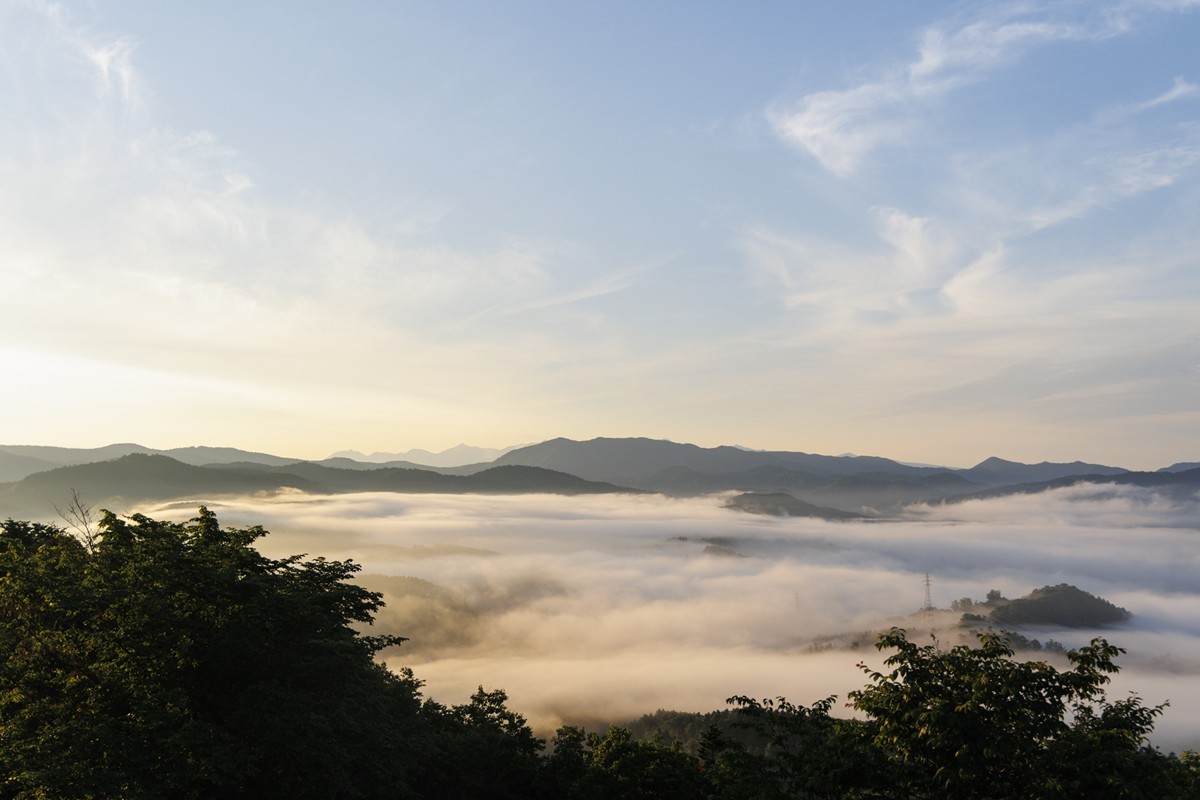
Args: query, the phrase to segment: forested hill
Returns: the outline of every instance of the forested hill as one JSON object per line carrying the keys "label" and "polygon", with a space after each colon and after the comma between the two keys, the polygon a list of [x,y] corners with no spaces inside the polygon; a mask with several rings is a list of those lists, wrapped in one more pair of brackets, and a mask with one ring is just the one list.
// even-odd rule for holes
{"label": "forested hill", "polygon": [[124,508],[144,502],[189,498],[210,499],[219,495],[241,495],[290,489],[319,494],[373,491],[410,493],[507,494],[541,493],[587,494],[635,491],[606,483],[589,481],[549,469],[519,466],[492,467],[470,475],[448,475],[426,470],[389,468],[365,470],[333,468],[309,462],[297,462],[281,466],[247,463],[195,466],[165,456],[134,453],[108,461],[57,468],[27,476],[21,480],[0,485],[0,517],[51,517],[55,504],[63,504],[76,492],[91,505],[115,504]]}
{"label": "forested hill", "polygon": [[1100,628],[1126,621],[1131,617],[1130,612],[1108,601],[1068,584],[1063,583],[1034,590],[1024,597],[1013,600],[998,598],[983,606],[988,609],[987,620],[1003,627],[1048,625],[1075,628]]}

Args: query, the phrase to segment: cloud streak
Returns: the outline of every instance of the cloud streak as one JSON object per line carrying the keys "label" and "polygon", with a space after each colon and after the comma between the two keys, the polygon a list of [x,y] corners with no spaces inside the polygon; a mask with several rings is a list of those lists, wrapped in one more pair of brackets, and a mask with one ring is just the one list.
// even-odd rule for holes
{"label": "cloud streak", "polygon": [[[1143,4],[1119,3],[1083,5],[1067,2],[1009,3],[989,6],[972,17],[951,19],[925,28],[918,36],[917,52],[910,62],[885,70],[881,76],[852,88],[809,93],[793,106],[778,103],[767,111],[767,119],[781,139],[806,151],[826,169],[840,176],[852,175],[873,150],[905,140],[921,128],[921,116],[945,96],[979,82],[1038,47],[1067,42],[1100,42],[1128,33],[1142,16],[1154,10],[1180,10],[1190,7],[1187,3],[1159,9]],[[1164,95],[1163,102],[1175,99]]]}

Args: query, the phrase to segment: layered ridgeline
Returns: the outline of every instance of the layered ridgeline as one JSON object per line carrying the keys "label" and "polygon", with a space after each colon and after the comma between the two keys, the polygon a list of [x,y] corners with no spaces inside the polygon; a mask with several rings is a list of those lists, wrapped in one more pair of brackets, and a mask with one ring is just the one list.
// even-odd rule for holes
{"label": "layered ridgeline", "polygon": [[[1172,465],[1155,472],[1136,472],[1121,467],[1082,462],[1025,464],[992,457],[969,469],[913,464],[875,456],[843,455],[835,456],[786,451],[761,451],[729,446],[707,448],[652,439],[599,439],[585,441],[557,439],[508,452],[493,463],[523,464],[559,470],[584,477],[681,497],[724,492],[743,493],[731,503],[742,510],[783,515],[834,517],[836,511],[870,515],[890,514],[908,504],[952,501],[1015,493],[1031,493],[1078,483],[1127,484],[1190,492],[1200,485],[1200,470],[1190,463]],[[780,495],[787,495],[801,503],[792,503]],[[806,511],[804,503],[818,508]]]}
{"label": "layered ridgeline", "polygon": [[[317,462],[224,447],[192,447],[158,450],[130,443],[87,449],[35,446],[0,446],[0,515],[44,516],[51,505],[62,502],[73,489],[92,503],[121,499],[129,503],[285,490],[327,493],[366,491],[476,493],[577,493],[647,491],[685,498],[723,492],[739,495],[728,502],[732,508],[755,513],[835,519],[892,514],[908,504],[946,502],[1016,493],[1030,493],[1078,483],[1135,485],[1189,493],[1200,485],[1200,468],[1193,462],[1174,464],[1155,472],[1135,472],[1120,467],[1079,462],[1024,464],[993,457],[967,469],[911,464],[875,456],[825,455],[788,451],[760,451],[728,446],[710,448],[643,438],[572,440],[560,438],[503,452],[462,446],[440,454],[412,451],[402,454],[438,464],[386,459],[395,454],[343,452]],[[477,463],[454,463],[493,452],[502,452],[494,460]]]}
{"label": "layered ridgeline", "polygon": [[132,508],[140,503],[195,498],[210,500],[217,497],[294,490],[315,494],[372,492],[471,494],[520,494],[531,493],[586,494],[636,491],[541,468],[514,465],[490,466],[468,475],[445,474],[428,469],[381,466],[374,468],[345,468],[310,462],[297,462],[274,465],[250,462],[198,465],[185,463],[164,455],[133,453],[107,461],[64,466],[26,476],[20,480],[0,485],[0,517],[52,518],[60,506],[77,496],[90,505]]}

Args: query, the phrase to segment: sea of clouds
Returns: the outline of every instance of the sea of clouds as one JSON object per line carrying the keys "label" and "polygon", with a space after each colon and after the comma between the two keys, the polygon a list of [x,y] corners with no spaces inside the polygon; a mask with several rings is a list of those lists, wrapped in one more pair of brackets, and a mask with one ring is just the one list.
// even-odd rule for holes
{"label": "sea of clouds", "polygon": [[[919,642],[958,642],[957,613],[921,615],[928,572],[934,605],[945,608],[958,597],[982,598],[990,588],[1015,598],[1046,584],[1070,583],[1134,612],[1133,622],[1108,631],[1040,629],[1025,635],[1077,647],[1097,634],[1128,650],[1108,694],[1115,700],[1134,690],[1149,704],[1171,702],[1156,728],[1155,744],[1173,751],[1200,745],[1200,497],[1167,495],[1135,487],[1076,487],[1036,494],[909,509],[903,517],[887,521],[843,522],[757,516],[725,509],[721,497],[680,500],[655,495],[521,496],[359,494],[320,497],[293,493],[209,503],[225,525],[262,525],[273,533],[259,544],[271,556],[300,552],[362,563],[361,582],[386,596],[375,629],[411,638],[385,657],[390,667],[412,667],[429,696],[447,703],[463,702],[477,687],[504,688],[542,736],[564,722],[621,722],[660,708],[701,711],[722,708],[730,695],[783,696],[804,704],[865,685],[857,663],[880,667],[885,656],[871,646],[878,632],[898,623]],[[176,505],[150,510],[151,516],[186,518],[191,509]]]}

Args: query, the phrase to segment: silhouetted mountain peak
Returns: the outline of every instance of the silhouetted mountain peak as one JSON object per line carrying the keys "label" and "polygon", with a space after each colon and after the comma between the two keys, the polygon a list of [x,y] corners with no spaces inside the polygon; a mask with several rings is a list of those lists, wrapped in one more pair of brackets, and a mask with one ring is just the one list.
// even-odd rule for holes
{"label": "silhouetted mountain peak", "polygon": [[1055,480],[1078,475],[1114,475],[1126,473],[1127,469],[1078,461],[1062,463],[1044,461],[1036,464],[1027,464],[992,456],[969,469],[960,471],[960,475],[971,481],[994,486]]}

